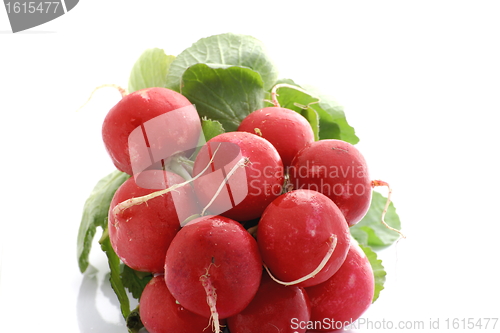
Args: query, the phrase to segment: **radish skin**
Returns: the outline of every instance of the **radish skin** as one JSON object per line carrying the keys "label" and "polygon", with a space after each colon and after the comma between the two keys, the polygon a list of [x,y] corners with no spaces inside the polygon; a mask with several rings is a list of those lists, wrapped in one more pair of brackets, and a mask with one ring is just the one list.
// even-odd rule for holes
{"label": "radish skin", "polygon": [[311,312],[309,299],[304,289],[296,286],[283,286],[278,284],[271,279],[268,274],[264,273],[262,279],[259,289],[255,297],[249,305],[241,312],[227,319],[227,324],[231,333],[274,333],[278,332],[285,333],[303,333],[307,330],[293,327],[293,321],[302,322],[308,322],[310,318]]}
{"label": "radish skin", "polygon": [[[134,174],[133,164],[141,166],[141,171],[147,166],[168,158],[174,153],[188,150],[196,147],[199,137],[201,127],[199,117],[194,107],[188,99],[175,91],[164,88],[147,88],[132,93],[123,97],[107,114],[102,125],[102,137],[106,148],[116,168],[130,175]],[[164,117],[161,123],[156,124],[154,118],[170,113],[182,108],[182,115],[175,115],[176,122],[164,123]],[[162,156],[158,157],[152,162],[148,153],[139,155],[139,151],[150,149],[154,155],[162,151]],[[133,146],[130,146],[130,135],[137,130],[141,140],[132,140]],[[146,134],[147,142],[144,142],[144,134]],[[168,146],[163,146],[164,142],[168,142]],[[143,127],[148,123],[148,128]]]}
{"label": "radish skin", "polygon": [[282,195],[273,201],[265,210],[259,222],[257,230],[257,240],[264,264],[276,279],[285,283],[292,283],[298,286],[306,287],[324,282],[334,274],[340,267],[345,259],[349,247],[350,235],[348,227],[344,217],[334,202],[324,195],[316,191],[306,190],[293,190]]}
{"label": "radish skin", "polygon": [[188,222],[176,235],[167,252],[165,260],[165,279],[167,287],[179,303],[189,310],[212,320],[216,327],[219,319],[223,319],[238,313],[248,305],[255,295],[260,283],[262,271],[262,262],[255,239],[247,232],[239,222],[220,216],[203,216]]}
{"label": "radish skin", "polygon": [[[111,244],[118,257],[126,264],[134,270],[157,273],[163,273],[165,256],[171,242],[180,228],[180,223],[190,216],[199,212],[193,188],[188,185],[150,200],[147,204],[133,206],[126,210],[114,213],[115,209],[122,202],[149,194],[155,190],[142,188],[136,184],[134,177],[130,177],[116,190],[110,205],[108,227]],[[182,177],[169,171],[149,170],[144,173],[144,178],[155,179],[161,178],[165,180],[166,186],[172,186],[183,181]]]}
{"label": "radish skin", "polygon": [[358,149],[351,144],[341,140],[328,139],[314,142],[299,152],[295,157],[289,170],[290,182],[294,189],[307,189],[317,191],[329,197],[339,207],[349,226],[356,224],[364,217],[370,206],[372,194],[372,183],[369,175],[366,161]]}
{"label": "radish skin", "polygon": [[149,333],[207,333],[206,328],[208,324],[209,320],[206,318],[193,313],[187,310],[177,303],[175,299],[169,292],[162,275],[157,275],[147,284],[141,296],[139,309],[142,322]]}
{"label": "radish skin", "polygon": [[322,321],[326,318],[335,320],[335,327],[321,327],[316,331],[330,331],[333,329],[338,330],[343,328],[343,323],[355,322],[368,308],[371,305],[374,293],[374,276],[373,271],[368,259],[355,240],[351,241],[349,250],[345,261],[336,274],[326,281],[318,285],[310,287],[305,289],[311,301],[311,321]]}
{"label": "radish skin", "polygon": [[295,155],[302,149],[314,141],[314,134],[312,129],[306,118],[297,112],[286,108],[276,107],[267,107],[255,111],[246,116],[239,126],[237,130],[255,134],[267,140],[276,148],[282,159],[285,168],[290,165]]}
{"label": "radish skin", "polygon": [[[255,135],[244,132],[229,132],[218,135],[207,142],[201,149],[196,158],[193,169],[193,176],[197,178],[193,183],[202,207],[207,207],[211,215],[222,215],[241,222],[259,218],[269,203],[281,194],[284,181],[284,168],[279,154],[269,141]],[[208,163],[211,168],[205,169]],[[213,156],[217,149],[217,156]]]}

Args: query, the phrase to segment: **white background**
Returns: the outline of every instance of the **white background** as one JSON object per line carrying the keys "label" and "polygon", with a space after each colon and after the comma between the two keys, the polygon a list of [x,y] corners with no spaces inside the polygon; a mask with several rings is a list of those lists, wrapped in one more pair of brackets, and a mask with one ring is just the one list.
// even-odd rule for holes
{"label": "white background", "polygon": [[100,272],[81,275],[76,262],[76,237],[83,204],[98,179],[114,170],[100,139],[100,125],[107,111],[121,98],[118,92],[110,88],[99,90],[84,108],[77,112],[94,88],[106,82],[126,86],[132,65],[145,48],[160,47],[174,56],[200,38],[224,32],[249,34],[264,41],[281,71],[281,77],[290,77],[300,84],[314,84],[344,104],[347,118],[361,140],[358,146],[368,161],[372,177],[387,180],[394,189],[393,198],[407,238],[381,254],[388,272],[388,280],[379,300],[363,316],[381,329],[360,326],[354,331],[385,331],[380,325],[423,325],[419,331],[430,331],[430,320],[439,320],[439,331],[446,331],[446,320],[491,317],[500,318],[499,255],[499,154],[498,113],[500,109],[500,9],[497,1],[337,1],[276,1],[223,2],[211,1],[139,1],[133,2],[84,0],[63,17],[21,33],[12,35],[5,10],[0,7],[0,259],[0,326],[2,332],[125,332],[111,293],[103,284],[106,265],[103,255],[96,248],[90,259]]}

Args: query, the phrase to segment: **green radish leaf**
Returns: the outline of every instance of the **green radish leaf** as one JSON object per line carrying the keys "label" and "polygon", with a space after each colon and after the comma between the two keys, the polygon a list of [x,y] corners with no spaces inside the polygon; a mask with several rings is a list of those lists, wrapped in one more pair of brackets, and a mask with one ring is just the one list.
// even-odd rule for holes
{"label": "green radish leaf", "polygon": [[264,93],[263,82],[261,77],[258,72],[248,68],[236,66],[210,66],[206,64],[197,64],[187,69],[182,77],[183,86],[181,93],[185,96],[195,105],[199,115],[221,123],[226,131],[235,131],[243,119],[250,113],[263,107]]}
{"label": "green radish leaf", "polygon": [[324,124],[335,124],[336,128],[332,131],[324,131],[322,135],[321,139],[325,138],[339,139],[354,144],[359,143],[359,138],[356,136],[354,128],[349,125],[346,118],[343,107],[333,99],[327,96],[320,96],[320,103],[311,106],[318,111],[322,117]]}
{"label": "green radish leaf", "polygon": [[109,236],[108,229],[106,228],[99,242],[102,250],[106,255],[108,259],[108,263],[110,268],[110,283],[114,292],[116,294],[120,304],[120,309],[123,316],[125,320],[126,320],[130,313],[130,302],[121,277],[121,262],[112,247]]}
{"label": "green radish leaf", "polygon": [[[225,131],[222,125],[219,121],[208,119],[204,116],[201,120],[202,128],[202,134],[199,139],[197,147],[189,159],[193,162],[195,160],[197,155],[202,147],[207,141],[216,136],[225,132]],[[180,225],[183,226],[188,221],[185,221]],[[184,177],[186,180],[190,178]]]}
{"label": "green radish leaf", "polygon": [[[339,124],[335,122],[331,114],[330,114],[318,104],[314,104],[310,106],[314,110],[318,113],[319,119],[319,123],[320,131],[319,135],[320,139],[339,139],[342,137],[340,128]],[[346,141],[348,140],[343,140]]]}
{"label": "green radish leaf", "polygon": [[[276,98],[280,106],[297,112],[299,113],[307,119],[313,130],[315,141],[319,140],[319,136],[321,129],[321,118],[318,112],[313,106],[320,101],[316,98],[304,91],[296,89],[290,86],[299,87],[290,80],[282,80],[275,87]],[[287,85],[279,86],[282,84],[286,84]],[[271,93],[269,96],[272,97]]]}
{"label": "green radish leaf", "polygon": [[225,132],[223,127],[221,123],[218,121],[216,121],[209,119],[204,118],[201,120],[202,124],[202,129],[204,136],[205,140],[207,141],[211,139],[216,136]]}
{"label": "green radish leaf", "polygon": [[[293,83],[285,83],[288,82],[294,82],[289,80],[280,82],[277,86],[276,92],[277,96],[276,97],[281,107],[290,109],[300,113],[305,109],[313,104],[318,103],[319,99],[315,97],[304,91],[298,90],[292,87],[291,86],[297,86],[295,87],[300,88],[299,86]],[[284,83],[290,86],[279,86]]]}
{"label": "green radish leaf", "polygon": [[304,86],[305,89],[319,99],[319,103],[310,106],[317,111],[320,116],[320,128],[324,128],[326,129],[320,132],[320,139],[339,139],[356,145],[360,139],[356,136],[354,128],[348,124],[343,107],[334,99],[331,96],[324,94],[312,86]]}
{"label": "green radish leaf", "polygon": [[128,84],[128,92],[130,93],[144,88],[161,87],[166,87],[166,78],[171,64],[174,60],[175,56],[165,54],[164,50],[157,48],[153,48],[145,50],[135,63],[131,71]]}
{"label": "green radish leaf", "polygon": [[264,89],[269,89],[273,86],[278,76],[278,72],[266,51],[264,44],[256,38],[245,35],[226,33],[212,36],[201,39],[179,54],[173,62],[167,75],[167,88],[179,91],[182,89],[182,79],[186,70],[192,66],[200,63],[205,64],[214,64],[232,66],[247,67],[259,73],[262,78]]}
{"label": "green radish leaf", "polygon": [[[315,88],[308,86],[305,88],[298,85],[292,80],[288,79],[278,80],[278,84],[286,84],[276,89],[277,97],[280,106],[294,110],[301,113],[304,108],[308,107],[312,109],[317,113],[319,121],[319,131],[318,135],[319,139],[339,139],[355,145],[360,140],[355,134],[354,129],[347,122],[343,108],[335,100],[328,96],[321,94]],[[267,99],[271,98],[271,94],[268,92]],[[295,90],[293,86],[300,88]],[[313,127],[316,125],[311,123]]]}
{"label": "green radish leaf", "polygon": [[380,294],[380,291],[384,289],[384,285],[386,278],[386,272],[384,267],[382,263],[382,260],[378,259],[377,254],[369,247],[360,245],[361,249],[363,250],[369,261],[371,265],[374,274],[375,286],[374,294],[372,302],[373,304],[377,300]]}
{"label": "green radish leaf", "polygon": [[300,112],[302,116],[303,116],[307,119],[311,126],[313,130],[315,142],[319,140],[320,122],[320,120],[317,111],[310,107],[307,107]]}
{"label": "green radish leaf", "polygon": [[[376,191],[373,191],[372,201],[369,210],[362,220],[350,228],[351,235],[362,245],[373,247],[386,247],[394,243],[400,236],[400,234],[388,228],[383,224],[381,219],[383,210],[388,199]],[[391,201],[385,216],[385,222],[394,229],[401,230],[401,223],[394,206]]]}
{"label": "green radish leaf", "polygon": [[116,170],[100,180],[94,188],[84,205],[82,217],[77,238],[77,255],[79,267],[82,274],[86,270],[89,264],[89,255],[97,226],[107,229],[107,219],[110,203],[115,192],[122,183],[130,177],[129,175],[120,171]]}
{"label": "green radish leaf", "polygon": [[152,278],[153,277],[151,273],[141,272],[134,270],[128,266],[122,263],[120,277],[124,286],[132,295],[135,299],[139,299],[145,287]]}

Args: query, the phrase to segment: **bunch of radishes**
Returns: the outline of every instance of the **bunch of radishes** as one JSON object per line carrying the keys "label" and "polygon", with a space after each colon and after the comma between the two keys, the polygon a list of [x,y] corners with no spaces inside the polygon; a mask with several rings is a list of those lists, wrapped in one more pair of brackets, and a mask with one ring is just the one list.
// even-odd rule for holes
{"label": "bunch of radishes", "polygon": [[372,268],[366,256],[350,235],[349,228],[362,219],[370,206],[372,187],[379,184],[370,179],[364,158],[354,146],[344,141],[332,139],[315,141],[310,123],[297,112],[276,105],[253,111],[242,121],[237,130],[216,135],[205,142],[204,129],[195,106],[183,95],[167,88],[147,88],[126,95],[107,115],[103,125],[104,143],[117,169],[131,175],[116,191],[110,205],[108,229],[112,247],[122,262],[136,271],[151,272],[154,276],[142,292],[139,305],[140,318],[148,332],[220,332],[224,326],[232,333],[301,332],[308,330],[328,331],[342,328],[357,319],[371,304],[374,293],[374,278]]}

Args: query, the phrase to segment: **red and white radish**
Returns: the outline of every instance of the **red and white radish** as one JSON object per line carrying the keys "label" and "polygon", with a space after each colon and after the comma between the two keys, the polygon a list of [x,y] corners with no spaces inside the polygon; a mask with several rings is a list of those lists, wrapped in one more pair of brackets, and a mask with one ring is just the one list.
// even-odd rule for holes
{"label": "red and white radish", "polygon": [[[130,267],[136,270],[157,273],[163,273],[166,252],[174,236],[180,229],[180,223],[190,216],[199,212],[194,191],[190,185],[182,186],[176,190],[154,198],[144,204],[132,206],[117,212],[114,208],[119,204],[132,198],[144,196],[154,192],[154,190],[144,188],[137,185],[132,176],[124,182],[115,193],[110,205],[108,227],[111,244],[119,258]],[[171,172],[156,170],[146,170],[143,178],[154,181],[157,187],[157,179],[164,179],[164,186],[168,187],[183,182],[183,178]]]}
{"label": "red and white radish", "polygon": [[319,192],[308,190],[295,190],[286,193],[274,200],[265,210],[259,222],[257,232],[257,240],[264,264],[276,279],[287,283],[305,287],[315,285],[324,282],[336,272],[344,261],[349,247],[350,237],[348,226],[343,215],[333,201]]}
{"label": "red and white radish", "polygon": [[219,332],[218,320],[229,317],[238,313],[246,307],[254,297],[260,284],[262,271],[262,262],[255,239],[246,231],[240,223],[222,216],[203,216],[189,222],[179,231],[168,249],[165,261],[165,279],[167,287],[178,302],[187,309],[212,320],[215,326],[214,331]]}
{"label": "red and white radish", "polygon": [[277,283],[271,279],[267,273],[264,272],[261,283],[256,295],[250,304],[241,312],[227,319],[227,324],[231,333],[272,333],[276,332],[287,333],[304,333],[306,329],[293,329],[291,323],[295,320],[299,322],[305,322],[309,321],[311,312],[310,307],[309,300],[303,288],[295,286],[284,286]]}
{"label": "red and white radish", "polygon": [[[278,153],[269,141],[255,135],[244,132],[228,132],[217,136],[208,141],[201,149],[196,158],[193,169],[193,176],[198,177],[194,182],[195,190],[202,207],[207,207],[211,214],[222,215],[241,222],[250,220],[260,217],[262,213],[269,203],[281,194],[284,180],[284,171],[282,162]],[[205,167],[210,164],[210,169]]]}
{"label": "red and white radish", "polygon": [[350,227],[362,219],[368,210],[371,202],[372,190],[372,183],[369,177],[366,161],[357,148],[347,142],[340,140],[329,139],[314,142],[299,152],[295,157],[289,170],[290,182],[294,189],[307,189],[319,191],[334,201],[344,215]]}
{"label": "red and white radish", "polygon": [[330,327],[317,327],[317,331],[330,331],[336,329],[341,329],[345,326],[357,320],[368,308],[372,302],[374,294],[374,276],[372,268],[368,259],[356,241],[352,241],[345,261],[338,271],[328,280],[318,285],[311,287],[305,289],[311,301],[312,312],[311,317],[311,322],[325,322],[325,317],[328,321]]}
{"label": "red and white radish", "polygon": [[253,112],[243,119],[238,128],[238,131],[243,131],[255,134],[266,139],[276,148],[282,159],[285,168],[289,166],[295,155],[302,149],[314,141],[314,134],[312,129],[306,118],[294,111],[286,108],[278,107],[267,107]]}
{"label": "red and white radish", "polygon": [[[131,175],[139,173],[156,163],[160,163],[175,154],[195,148],[198,142],[201,131],[200,120],[195,108],[187,98],[177,92],[164,88],[148,88],[137,91],[125,96],[109,111],[104,120],[102,128],[102,135],[105,146],[115,165],[118,169]],[[159,169],[161,165],[157,165],[153,167]]]}
{"label": "red and white radish", "polygon": [[149,333],[207,333],[206,329],[209,325],[209,320],[205,317],[200,316],[189,311],[176,302],[175,298],[171,294],[166,286],[163,275],[159,275],[154,277],[146,286],[143,291],[140,300],[139,312],[142,323]]}

